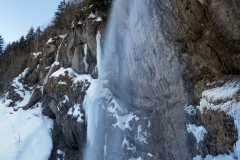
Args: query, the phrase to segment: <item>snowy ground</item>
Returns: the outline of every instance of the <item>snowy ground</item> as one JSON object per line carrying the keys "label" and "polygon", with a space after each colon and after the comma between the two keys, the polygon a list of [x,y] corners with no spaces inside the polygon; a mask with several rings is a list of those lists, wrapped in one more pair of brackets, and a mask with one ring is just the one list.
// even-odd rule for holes
{"label": "snowy ground", "polygon": [[[27,104],[30,99],[32,92],[32,88],[27,87],[20,83],[19,79],[25,76],[27,69],[15,79],[14,78],[12,85],[15,89],[15,93],[18,93],[22,98],[22,100],[16,102],[14,107],[8,107],[12,100],[8,98],[8,92],[0,98],[0,160],[47,160],[51,153],[52,146],[52,142],[50,130],[53,124],[51,120],[46,117],[42,115],[42,104],[38,103],[31,107],[32,108],[24,111],[21,107]],[[17,111],[13,111],[17,109]]]}

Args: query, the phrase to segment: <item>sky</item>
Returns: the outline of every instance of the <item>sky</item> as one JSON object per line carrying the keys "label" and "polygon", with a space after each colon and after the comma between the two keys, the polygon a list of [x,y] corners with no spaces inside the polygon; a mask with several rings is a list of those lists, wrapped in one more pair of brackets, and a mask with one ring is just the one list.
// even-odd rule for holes
{"label": "sky", "polygon": [[61,0],[0,0],[0,34],[4,39],[5,44],[6,44],[13,41],[19,40],[21,36],[25,36],[32,25],[35,29],[39,26],[42,28],[46,27],[51,21],[54,16],[54,14],[57,10],[57,7]]}

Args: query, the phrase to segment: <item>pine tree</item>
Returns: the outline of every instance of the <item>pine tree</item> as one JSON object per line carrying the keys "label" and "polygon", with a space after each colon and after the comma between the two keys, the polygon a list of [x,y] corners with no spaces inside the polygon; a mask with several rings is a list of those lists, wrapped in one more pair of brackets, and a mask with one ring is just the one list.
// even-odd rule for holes
{"label": "pine tree", "polygon": [[53,21],[54,27],[55,35],[58,34],[59,34],[60,30],[63,30],[65,26],[64,16],[64,12],[65,12],[68,6],[68,3],[65,2],[65,0],[62,0],[58,6],[57,12],[56,10],[52,23]]}
{"label": "pine tree", "polygon": [[23,35],[19,40],[19,43],[18,44],[21,51],[23,50],[26,45],[26,41]]}
{"label": "pine tree", "polygon": [[35,36],[35,34],[33,26],[29,29],[27,36],[26,34],[26,39],[27,43],[29,43],[34,40]]}
{"label": "pine tree", "polygon": [[36,36],[35,35],[36,39],[36,54],[38,52],[39,46],[39,37],[41,36],[42,32],[40,26],[36,29],[36,34],[35,32]]}
{"label": "pine tree", "polygon": [[0,36],[0,55],[3,53],[4,41],[1,35]]}
{"label": "pine tree", "polygon": [[109,9],[112,2],[112,0],[91,0],[90,3],[91,4],[93,4],[95,8],[97,8],[99,10],[104,11]]}
{"label": "pine tree", "polygon": [[32,52],[33,50],[33,42],[35,38],[35,34],[33,26],[29,29],[27,36],[26,34],[26,42],[30,47],[30,49],[28,51]]}

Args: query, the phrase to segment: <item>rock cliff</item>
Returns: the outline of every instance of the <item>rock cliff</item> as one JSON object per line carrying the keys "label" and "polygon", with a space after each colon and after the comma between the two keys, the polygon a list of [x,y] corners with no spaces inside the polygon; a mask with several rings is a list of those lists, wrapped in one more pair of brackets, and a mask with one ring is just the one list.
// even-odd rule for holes
{"label": "rock cliff", "polygon": [[[33,54],[28,59],[27,68],[17,81],[23,85],[24,95],[29,93],[29,99],[24,99],[21,93],[15,90],[20,88],[12,83],[8,89],[9,84],[5,82],[4,75],[1,79],[7,98],[11,102],[6,107],[13,107],[16,112],[21,108],[29,110],[41,103],[43,114],[53,120],[54,124],[51,130],[53,145],[52,151],[49,159],[105,159],[109,160],[116,159],[122,160],[129,159],[159,160],[196,159],[211,158],[215,157],[237,159],[239,155],[239,131],[240,125],[238,116],[240,106],[239,102],[240,80],[239,82],[240,65],[240,3],[236,0],[223,1],[203,0],[143,0],[139,1],[115,0],[112,5],[112,12],[101,11],[93,6],[86,6],[73,22],[71,28],[66,34],[51,38],[47,43],[42,52]],[[24,101],[23,105],[19,105]]]}

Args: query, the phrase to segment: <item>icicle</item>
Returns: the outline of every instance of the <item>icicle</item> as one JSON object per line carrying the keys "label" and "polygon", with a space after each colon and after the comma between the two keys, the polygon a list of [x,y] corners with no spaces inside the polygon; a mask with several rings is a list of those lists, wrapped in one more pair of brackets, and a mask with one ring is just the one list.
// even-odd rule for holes
{"label": "icicle", "polygon": [[84,44],[84,57],[83,61],[85,65],[85,71],[87,74],[89,65],[87,62],[87,44],[88,43]]}
{"label": "icicle", "polygon": [[58,62],[58,57],[59,53],[62,43],[61,43],[58,48],[56,56],[55,62]]}
{"label": "icicle", "polygon": [[102,75],[103,77],[102,72],[101,57],[102,56],[101,53],[102,55],[101,51],[101,49],[102,51],[100,42],[101,36],[101,35],[99,31],[98,32],[96,37],[97,45],[97,61],[98,75],[99,79],[101,79]]}

